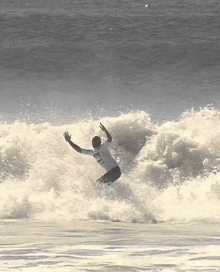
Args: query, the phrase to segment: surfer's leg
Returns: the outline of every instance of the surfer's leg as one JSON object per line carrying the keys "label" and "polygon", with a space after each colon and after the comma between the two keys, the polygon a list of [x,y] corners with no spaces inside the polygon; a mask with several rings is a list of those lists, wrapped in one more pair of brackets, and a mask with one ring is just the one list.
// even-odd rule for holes
{"label": "surfer's leg", "polygon": [[113,182],[117,180],[121,175],[121,172],[119,167],[115,167],[113,168],[102,176],[97,180],[98,182],[107,183]]}

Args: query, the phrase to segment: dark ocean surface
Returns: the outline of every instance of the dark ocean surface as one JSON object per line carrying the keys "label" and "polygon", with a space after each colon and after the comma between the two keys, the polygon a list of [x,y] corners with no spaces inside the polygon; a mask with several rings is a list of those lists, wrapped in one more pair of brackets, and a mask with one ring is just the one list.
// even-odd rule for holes
{"label": "dark ocean surface", "polygon": [[220,98],[219,91],[220,45],[220,16],[220,6],[218,1],[211,0],[183,1],[174,0],[164,1],[160,0],[139,1],[109,1],[105,0],[95,1],[46,0],[42,1],[26,0],[4,0],[0,8],[0,74],[1,84],[0,91],[1,121],[20,119],[36,122],[49,121],[56,123],[62,123],[76,118],[80,120],[91,115],[95,117],[104,116],[115,116],[122,112],[141,110],[147,111],[155,121],[159,121],[176,119],[185,111],[193,107],[197,109],[213,103],[218,109]]}

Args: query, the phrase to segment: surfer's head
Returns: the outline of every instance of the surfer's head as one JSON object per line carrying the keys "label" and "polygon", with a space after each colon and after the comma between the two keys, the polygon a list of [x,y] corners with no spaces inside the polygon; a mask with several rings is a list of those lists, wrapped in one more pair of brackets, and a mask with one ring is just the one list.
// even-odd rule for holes
{"label": "surfer's head", "polygon": [[99,147],[101,144],[101,138],[98,136],[96,136],[92,138],[92,146],[95,148]]}

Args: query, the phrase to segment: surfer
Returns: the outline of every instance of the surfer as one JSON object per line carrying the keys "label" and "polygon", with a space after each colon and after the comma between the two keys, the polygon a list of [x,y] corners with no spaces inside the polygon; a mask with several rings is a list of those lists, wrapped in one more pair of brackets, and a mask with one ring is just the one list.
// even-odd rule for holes
{"label": "surfer", "polygon": [[97,161],[107,172],[97,180],[98,182],[107,183],[113,182],[117,180],[121,175],[121,173],[120,168],[118,164],[113,158],[109,150],[109,145],[112,141],[112,137],[105,127],[100,123],[100,128],[105,132],[107,139],[107,140],[103,145],[101,142],[101,138],[98,136],[93,137],[92,140],[92,145],[94,149],[93,150],[89,150],[83,149],[71,141],[71,136],[67,131],[63,134],[66,141],[70,144],[73,149],[79,153],[81,153],[87,155],[93,156]]}

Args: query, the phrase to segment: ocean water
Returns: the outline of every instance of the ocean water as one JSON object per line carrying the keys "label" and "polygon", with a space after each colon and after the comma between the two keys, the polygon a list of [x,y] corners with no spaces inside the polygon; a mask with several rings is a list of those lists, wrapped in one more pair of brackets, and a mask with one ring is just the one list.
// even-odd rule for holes
{"label": "ocean water", "polygon": [[[181,1],[177,0],[122,1],[18,0],[3,0],[0,7],[0,212],[1,241],[0,246],[0,271],[173,271],[220,271],[220,228],[220,140],[219,47],[220,9],[218,1],[212,0]],[[105,136],[99,127],[99,122],[103,123],[113,136],[112,151],[122,170],[122,177],[110,186],[99,185],[95,182],[104,172],[92,158],[74,152],[63,138],[64,131],[69,131],[74,142],[84,148],[91,148],[91,138],[97,134],[104,140]]]}
{"label": "ocean water", "polygon": [[164,1],[159,0],[139,1],[107,1],[33,0],[3,0],[0,8],[1,22],[1,46],[0,67],[1,89],[1,121],[18,119],[33,122],[45,122],[49,121],[58,124],[90,117],[116,116],[121,112],[129,112],[133,110],[143,110],[149,113],[155,122],[176,119],[186,110],[193,108],[199,109],[213,103],[218,107],[219,101],[219,28],[220,22],[219,15],[219,4],[217,0],[210,0],[180,1],[176,0]]}

